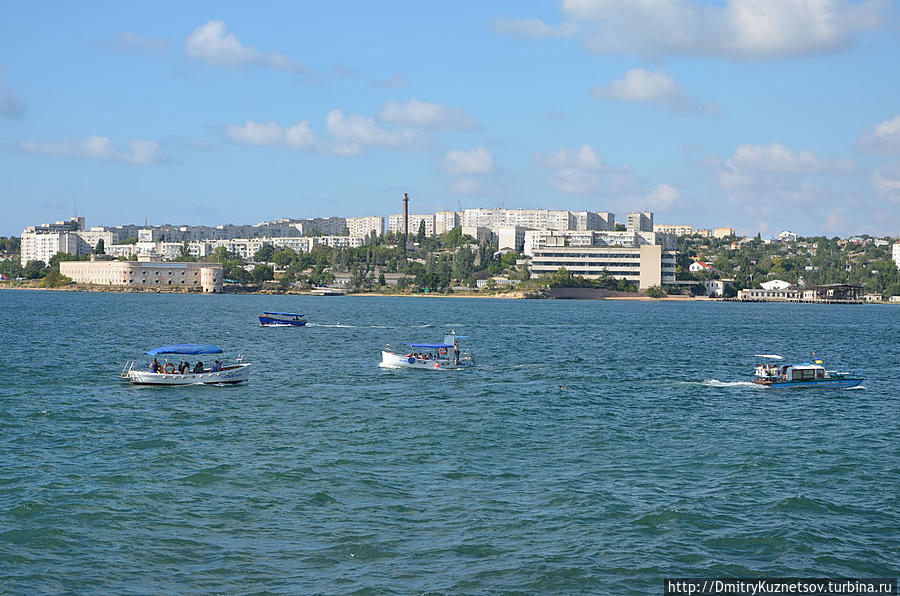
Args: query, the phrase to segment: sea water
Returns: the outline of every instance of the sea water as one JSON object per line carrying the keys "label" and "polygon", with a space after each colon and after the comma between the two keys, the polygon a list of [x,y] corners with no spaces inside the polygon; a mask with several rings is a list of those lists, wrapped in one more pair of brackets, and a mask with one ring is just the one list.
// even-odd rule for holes
{"label": "sea water", "polygon": [[[0,313],[0,591],[12,593],[505,593],[662,593],[662,577],[767,576],[895,577],[900,574],[899,307],[883,306],[408,298],[142,294],[1,291]],[[237,386],[140,387],[118,378],[124,363],[161,344],[213,343],[252,362],[250,383]],[[811,360],[814,351],[828,367],[865,373],[863,389],[773,391],[748,383],[759,354],[781,354],[789,360]],[[454,329],[477,354],[477,368],[461,371],[390,370],[377,366],[384,343],[436,341]],[[264,310],[303,312],[311,322],[306,328],[262,328],[255,317]]]}

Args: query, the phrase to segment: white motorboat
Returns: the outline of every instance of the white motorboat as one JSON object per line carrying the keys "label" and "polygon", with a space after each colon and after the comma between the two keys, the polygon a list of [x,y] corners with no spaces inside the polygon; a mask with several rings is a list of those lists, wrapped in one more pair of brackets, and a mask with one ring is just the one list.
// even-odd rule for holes
{"label": "white motorboat", "polygon": [[[153,358],[147,370],[137,368],[135,360],[127,362],[119,377],[129,380],[133,384],[158,385],[225,384],[241,383],[249,380],[250,364],[243,361],[243,356],[239,356],[234,362],[230,364],[215,360],[208,366],[199,361],[193,366],[179,371],[179,366],[165,357],[170,355],[195,356],[224,353],[220,347],[213,345],[191,344],[161,346],[145,352]],[[163,356],[163,362],[158,361],[157,356]]]}
{"label": "white motorboat", "polygon": [[416,368],[436,370],[442,369],[447,370],[470,368],[475,365],[475,356],[473,351],[469,349],[460,349],[458,340],[466,338],[452,333],[445,335],[442,342],[434,343],[416,343],[404,342],[402,348],[398,348],[388,345],[382,350],[382,361],[380,366],[390,368]]}

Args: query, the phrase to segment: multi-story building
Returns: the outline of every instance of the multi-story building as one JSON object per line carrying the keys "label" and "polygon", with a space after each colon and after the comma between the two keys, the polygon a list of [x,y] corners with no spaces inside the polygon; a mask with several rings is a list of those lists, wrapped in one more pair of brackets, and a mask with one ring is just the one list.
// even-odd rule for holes
{"label": "multi-story building", "polygon": [[644,212],[632,212],[627,215],[626,230],[630,231],[653,232],[654,230],[654,225],[653,221],[654,217],[652,212],[646,211]]}
{"label": "multi-story building", "polygon": [[443,234],[452,230],[460,225],[460,217],[459,213],[452,211],[440,211],[435,214],[435,234],[438,235]]}
{"label": "multi-story building", "polygon": [[607,230],[611,231],[615,229],[615,217],[613,213],[607,212],[601,212],[579,211],[572,214],[575,220],[575,226],[573,229],[581,231],[592,230]]}
{"label": "multi-story building", "polygon": [[60,273],[76,282],[107,286],[150,288],[167,288],[192,289],[204,292],[217,293],[222,291],[223,283],[223,270],[220,264],[187,262],[167,263],[148,261],[142,262],[103,260],[94,261],[72,261],[60,263]]}
{"label": "multi-story building", "polygon": [[524,227],[520,226],[499,227],[497,234],[498,238],[498,246],[499,250],[514,250],[520,252],[524,249],[525,235],[526,231]]}
{"label": "multi-story building", "polygon": [[[431,214],[409,214],[408,234],[412,239],[417,233],[423,221],[425,226],[424,230],[426,237],[431,237],[435,235],[435,215]],[[403,214],[391,214],[389,217],[388,230],[396,234],[404,234],[403,223]]]}
{"label": "multi-story building", "polygon": [[896,266],[900,269],[900,242],[898,242],[892,245],[892,258]]}
{"label": "multi-story building", "polygon": [[68,253],[74,255],[86,255],[91,253],[102,239],[105,247],[117,243],[120,239],[122,232],[119,228],[96,227],[89,230],[85,230],[85,217],[73,217],[66,221],[58,221],[52,224],[43,224],[39,226],[29,226],[22,232],[21,257],[21,262],[38,261],[48,263],[51,258],[59,253]]}
{"label": "multi-story building", "polygon": [[535,275],[554,273],[564,266],[570,273],[588,278],[596,278],[607,273],[616,278],[636,283],[639,289],[646,289],[652,286],[675,285],[676,251],[664,251],[662,246],[648,244],[632,247],[592,246],[574,247],[561,244],[557,246],[548,245],[534,252],[531,264],[531,271]]}
{"label": "multi-story building", "polygon": [[691,235],[694,233],[692,225],[679,225],[657,224],[653,224],[653,231],[656,232],[671,234],[676,236]]}
{"label": "multi-story building", "polygon": [[675,238],[668,234],[653,232],[627,231],[567,231],[545,230],[526,230],[524,234],[524,254],[531,256],[537,251],[547,246],[587,247],[592,246],[612,246],[635,247],[643,245],[661,245],[665,251],[676,248]]}
{"label": "multi-story building", "polygon": [[368,216],[364,217],[356,217],[346,218],[346,227],[348,231],[348,235],[352,237],[369,237],[374,232],[376,236],[381,236],[384,232],[384,218],[379,216]]}
{"label": "multi-story building", "polygon": [[729,237],[735,235],[734,229],[729,227],[717,227],[712,230],[712,236],[719,239]]}

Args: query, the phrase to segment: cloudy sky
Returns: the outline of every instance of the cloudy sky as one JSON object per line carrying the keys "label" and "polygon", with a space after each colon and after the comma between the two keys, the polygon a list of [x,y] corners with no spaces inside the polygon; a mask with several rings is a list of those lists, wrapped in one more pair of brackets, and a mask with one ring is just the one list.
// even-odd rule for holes
{"label": "cloudy sky", "polygon": [[464,207],[535,207],[607,211],[654,210],[657,223],[730,226],[742,233],[770,235],[786,228],[805,235],[900,234],[900,14],[891,0],[563,0],[559,2],[335,2],[322,3],[123,2],[7,2],[0,11],[0,235],[19,235],[25,226],[69,217],[75,204],[90,225],[251,223],[283,217],[384,215],[399,211],[402,192],[410,192],[413,212]]}

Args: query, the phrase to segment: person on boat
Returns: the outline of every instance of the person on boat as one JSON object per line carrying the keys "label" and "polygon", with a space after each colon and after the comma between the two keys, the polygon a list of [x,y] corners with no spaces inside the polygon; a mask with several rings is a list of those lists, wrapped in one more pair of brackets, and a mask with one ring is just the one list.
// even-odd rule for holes
{"label": "person on boat", "polygon": [[459,365],[460,350],[456,338],[454,337],[453,345],[454,351],[454,359],[455,365]]}
{"label": "person on boat", "polygon": [[150,371],[153,373],[158,373],[160,369],[160,365],[156,357],[154,357],[150,365]]}
{"label": "person on boat", "polygon": [[198,374],[203,372],[203,363],[202,361],[198,361],[198,362],[195,366],[192,371],[194,374]]}
{"label": "person on boat", "polygon": [[189,362],[185,361],[181,361],[179,364],[178,369],[179,374],[184,374],[185,372],[189,367]]}
{"label": "person on boat", "polygon": [[221,367],[221,363],[219,360],[215,360],[213,366],[212,364],[211,370],[212,372],[216,372],[220,371]]}

